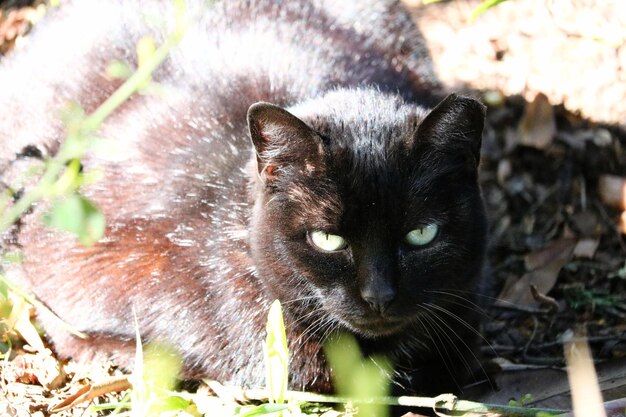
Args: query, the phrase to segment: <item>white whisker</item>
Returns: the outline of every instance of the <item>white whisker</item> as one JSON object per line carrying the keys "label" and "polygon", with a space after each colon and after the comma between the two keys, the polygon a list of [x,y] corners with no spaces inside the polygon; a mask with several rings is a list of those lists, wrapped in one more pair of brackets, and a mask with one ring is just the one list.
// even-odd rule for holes
{"label": "white whisker", "polygon": [[[466,343],[464,339],[455,332],[452,326],[449,324],[434,311],[433,312],[433,316],[448,328],[452,333],[466,348],[475,362],[480,367],[481,371],[488,380],[490,379],[481,362],[476,355],[473,349]],[[428,306],[447,315],[460,323],[479,337],[495,352],[489,343],[477,330],[464,320],[457,315],[440,306],[428,303]],[[467,366],[470,375],[474,373],[474,369],[470,367],[463,354],[462,357]],[[458,355],[461,355],[460,350]]]}

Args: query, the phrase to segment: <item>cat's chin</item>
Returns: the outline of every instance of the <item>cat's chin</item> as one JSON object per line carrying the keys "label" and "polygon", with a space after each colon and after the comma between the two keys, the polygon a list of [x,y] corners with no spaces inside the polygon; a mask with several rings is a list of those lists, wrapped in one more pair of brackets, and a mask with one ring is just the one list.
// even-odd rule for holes
{"label": "cat's chin", "polygon": [[366,319],[350,320],[347,324],[354,333],[367,338],[378,338],[392,336],[402,332],[410,322],[408,320],[394,319],[374,318],[376,319]]}

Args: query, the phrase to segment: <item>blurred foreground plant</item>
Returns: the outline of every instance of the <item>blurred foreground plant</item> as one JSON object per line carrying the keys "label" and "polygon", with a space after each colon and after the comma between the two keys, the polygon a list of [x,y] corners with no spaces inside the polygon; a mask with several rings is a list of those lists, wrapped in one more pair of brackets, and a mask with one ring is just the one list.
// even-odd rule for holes
{"label": "blurred foreground plant", "polygon": [[[101,211],[94,204],[79,193],[79,189],[89,177],[82,173],[81,159],[96,141],[98,131],[106,119],[135,93],[147,88],[150,84],[152,72],[162,63],[173,47],[179,43],[187,29],[186,4],[184,0],[173,0],[177,23],[173,31],[159,48],[153,48],[154,41],[146,37],[139,42],[137,48],[139,65],[134,73],[109,97],[92,114],[86,115],[83,109],[76,103],[69,104],[63,118],[67,135],[56,154],[45,162],[45,168],[36,185],[19,197],[9,188],[0,201],[0,233],[4,232],[22,216],[34,204],[45,199],[53,199],[52,207],[45,217],[46,224],[76,234],[83,244],[92,244],[103,236],[105,224]],[[112,63],[112,67],[119,67],[120,63]],[[14,204],[10,204],[11,199],[15,200]]]}
{"label": "blurred foreground plant", "polygon": [[[74,234],[83,245],[91,245],[104,236],[105,220],[103,214],[95,204],[80,193],[80,187],[97,179],[98,173],[83,172],[81,160],[89,150],[100,142],[97,133],[104,122],[110,115],[134,94],[154,86],[151,77],[153,71],[162,63],[172,48],[180,42],[187,29],[187,10],[185,0],[173,0],[175,15],[175,25],[173,30],[160,47],[154,47],[154,41],[148,37],[143,38],[137,46],[138,66],[135,72],[130,72],[125,82],[92,113],[87,115],[78,103],[69,103],[62,116],[66,131],[66,138],[61,141],[58,152],[52,157],[44,161],[42,165],[31,169],[23,174],[19,182],[24,182],[34,175],[39,176],[35,184],[22,194],[22,184],[6,184],[6,188],[0,192],[0,238],[34,205],[46,201],[52,202],[50,208],[43,216],[43,222],[47,225]],[[0,336],[2,340],[0,344],[0,352],[7,352],[10,346],[9,332],[15,327],[6,324],[11,322],[11,314],[16,312],[9,299],[9,291],[0,289]],[[17,287],[16,283],[4,276],[3,263],[21,261],[21,255],[16,253],[6,253],[0,244],[0,281],[4,287],[9,287],[11,293],[16,293],[33,304],[37,304],[36,300]],[[111,63],[110,68],[120,67],[121,63]],[[46,308],[39,303],[37,307]]]}

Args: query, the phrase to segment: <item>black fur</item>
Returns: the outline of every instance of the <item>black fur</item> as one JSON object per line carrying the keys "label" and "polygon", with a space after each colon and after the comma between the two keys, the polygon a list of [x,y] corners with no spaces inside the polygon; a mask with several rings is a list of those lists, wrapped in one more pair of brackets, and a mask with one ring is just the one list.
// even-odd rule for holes
{"label": "black fur", "polygon": [[[481,271],[485,248],[485,217],[476,175],[484,115],[483,106],[473,100],[451,95],[430,112],[440,93],[419,35],[400,5],[387,1],[328,1],[228,0],[212,5],[191,1],[193,20],[186,38],[154,75],[166,94],[158,96],[135,96],[107,121],[100,132],[123,150],[115,155],[92,153],[83,161],[85,170],[102,168],[106,178],[83,191],[102,208],[108,220],[106,238],[92,247],[82,247],[62,233],[42,229],[37,219],[44,205],[23,219],[17,238],[27,261],[8,272],[20,277],[56,314],[92,337],[85,342],[72,337],[43,311],[39,317],[60,355],[79,356],[99,351],[111,353],[124,365],[133,358],[134,308],[143,337],[172,345],[182,354],[187,377],[203,376],[247,386],[262,386],[264,378],[261,345],[268,306],[276,297],[284,303],[291,353],[291,388],[331,391],[330,372],[321,353],[321,344],[339,331],[354,333],[366,354],[387,354],[395,364],[397,392],[431,392],[455,390],[478,365],[473,348],[479,318],[473,304],[483,285]],[[56,113],[67,100],[76,100],[90,112],[120,84],[105,78],[103,70],[112,59],[133,60],[134,44],[146,32],[161,40],[164,29],[144,23],[146,12],[168,16],[170,3],[154,1],[92,2],[83,0],[62,7],[34,33],[27,48],[2,62],[0,69],[0,143],[0,161],[12,161],[27,145],[53,155],[63,132]],[[343,236],[349,246],[336,252],[320,252],[309,239],[315,229]],[[437,238],[419,249],[403,242],[407,232],[432,223],[439,225]],[[8,179],[16,174],[9,164],[2,175]]]}

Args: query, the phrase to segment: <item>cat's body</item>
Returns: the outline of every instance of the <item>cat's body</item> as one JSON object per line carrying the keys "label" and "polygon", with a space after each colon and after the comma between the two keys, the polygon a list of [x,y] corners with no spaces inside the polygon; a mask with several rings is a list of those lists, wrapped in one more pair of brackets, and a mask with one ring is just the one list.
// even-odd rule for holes
{"label": "cat's body", "polygon": [[[438,93],[421,40],[401,7],[393,2],[317,2],[264,0],[245,2],[228,0],[210,5],[190,4],[194,19],[182,43],[153,75],[165,94],[133,97],[106,121],[100,133],[117,144],[118,152],[93,153],[82,161],[86,170],[103,169],[104,179],[83,191],[102,208],[108,223],[104,240],[91,247],[83,247],[65,234],[43,228],[38,220],[42,207],[25,217],[15,237],[26,256],[24,264],[10,268],[53,312],[92,338],[84,342],[68,334],[43,310],[39,315],[59,354],[76,357],[99,350],[114,354],[122,364],[130,364],[134,349],[134,308],[143,338],[168,343],[182,353],[187,376],[202,376],[246,386],[262,386],[264,379],[261,344],[269,305],[276,297],[283,302],[291,351],[290,386],[298,389],[331,390],[330,373],[321,352],[321,342],[338,330],[354,332],[366,354],[385,353],[396,363],[397,381],[407,392],[430,392],[455,388],[478,364],[472,352],[478,318],[471,303],[482,288],[481,272],[485,242],[485,220],[476,176],[484,109],[475,101],[451,96],[424,120]],[[167,2],[119,2],[78,2],[61,10],[32,35],[31,46],[0,63],[0,157],[5,181],[17,177],[19,154],[28,144],[54,155],[63,130],[57,114],[70,99],[92,112],[121,82],[106,80],[104,69],[112,59],[134,62],[135,43],[146,33],[162,40],[162,34],[143,22],[145,15],[172,16]],[[342,236],[344,243],[327,252],[317,246],[320,231],[328,238]],[[420,230],[420,240],[433,224],[433,242],[408,244],[409,231]],[[263,101],[287,107],[290,112],[265,104],[251,105]]]}

